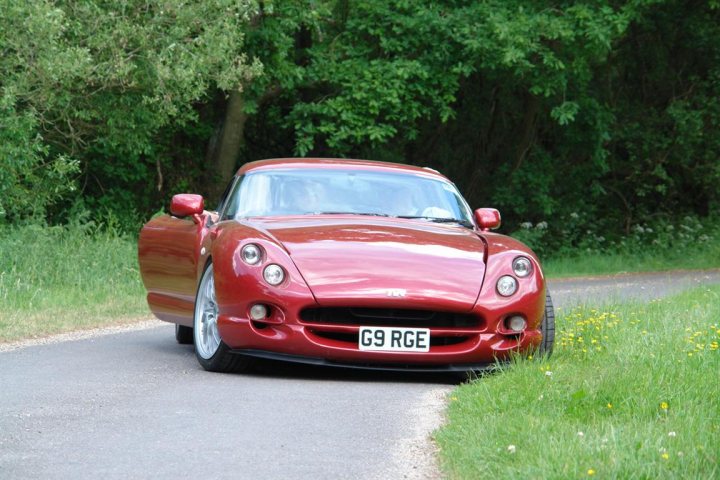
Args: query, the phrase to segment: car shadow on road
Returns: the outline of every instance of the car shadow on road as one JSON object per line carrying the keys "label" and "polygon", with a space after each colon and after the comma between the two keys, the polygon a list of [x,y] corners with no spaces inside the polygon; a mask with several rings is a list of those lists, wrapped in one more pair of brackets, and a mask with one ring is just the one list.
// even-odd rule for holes
{"label": "car shadow on road", "polygon": [[425,372],[368,370],[353,368],[299,364],[274,360],[258,359],[250,372],[245,374],[269,378],[274,377],[280,379],[294,379],[365,382],[418,383],[425,383],[449,385],[456,385],[462,383],[467,378],[464,373],[452,372]]}
{"label": "car shadow on road", "polygon": [[[367,370],[348,367],[312,365],[265,359],[254,359],[253,366],[249,371],[240,373],[231,373],[231,375],[247,375],[268,378],[364,382],[423,383],[451,385],[457,385],[475,376],[466,374],[462,372],[426,372]],[[191,362],[197,369],[202,370],[201,366],[195,361],[193,345],[180,345],[168,342],[156,345],[156,350],[164,355],[177,357],[178,369],[186,369]]]}

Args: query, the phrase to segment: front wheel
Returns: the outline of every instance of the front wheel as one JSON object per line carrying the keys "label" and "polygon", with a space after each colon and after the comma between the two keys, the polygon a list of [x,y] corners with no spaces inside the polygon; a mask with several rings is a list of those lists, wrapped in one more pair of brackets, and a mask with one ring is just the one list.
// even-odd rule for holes
{"label": "front wheel", "polygon": [[212,263],[208,263],[203,274],[196,295],[193,326],[195,350],[196,356],[200,364],[205,370],[217,372],[224,372],[241,371],[247,369],[251,360],[243,356],[230,353],[230,349],[221,339],[217,324],[219,310],[216,298],[214,284],[214,271]]}
{"label": "front wheel", "polygon": [[550,293],[546,289],[546,298],[545,313],[541,324],[542,340],[539,349],[539,353],[550,356],[553,350],[553,347],[555,335],[555,320],[554,309]]}

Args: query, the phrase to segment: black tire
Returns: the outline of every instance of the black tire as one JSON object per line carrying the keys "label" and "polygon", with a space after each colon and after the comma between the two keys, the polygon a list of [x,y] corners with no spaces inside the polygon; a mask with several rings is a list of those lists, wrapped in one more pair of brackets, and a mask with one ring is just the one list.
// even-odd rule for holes
{"label": "black tire", "polygon": [[215,354],[209,359],[205,359],[196,353],[196,356],[201,366],[207,371],[223,373],[239,373],[248,371],[252,367],[253,359],[239,354],[235,354],[231,353],[230,349],[225,343],[221,342]]}
{"label": "black tire", "polygon": [[177,343],[185,345],[186,344],[193,344],[193,328],[177,324],[175,324],[175,336]]}
{"label": "black tire", "polygon": [[545,313],[541,325],[541,330],[543,337],[539,349],[539,354],[545,354],[549,357],[552,354],[555,335],[555,320],[554,309],[550,293],[546,289],[546,298]]}
{"label": "black tire", "polygon": [[[214,272],[211,261],[206,266],[197,289],[193,319],[193,334],[196,357],[201,366],[206,370],[214,372],[240,372],[249,369],[252,363],[252,359],[241,355],[231,353],[230,348],[220,339],[216,324],[217,316],[217,306],[214,293]],[[214,341],[209,343],[208,335],[213,335]]]}

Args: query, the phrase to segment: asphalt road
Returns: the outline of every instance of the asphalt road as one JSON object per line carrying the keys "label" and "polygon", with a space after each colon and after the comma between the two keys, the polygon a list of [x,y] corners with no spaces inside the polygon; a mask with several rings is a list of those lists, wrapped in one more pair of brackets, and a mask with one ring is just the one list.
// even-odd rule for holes
{"label": "asphalt road", "polygon": [[[101,333],[86,339],[24,346],[0,352],[0,479],[61,478],[246,478],[250,479],[433,478],[439,476],[428,434],[441,423],[446,394],[458,380],[454,377],[369,373],[269,363],[252,375],[229,375],[208,373],[199,368],[191,347],[175,344],[172,325],[156,322],[141,330],[109,335]],[[557,306],[565,309],[582,302],[595,303],[625,298],[651,299],[704,283],[720,283],[720,271],[555,281],[549,283]]]}

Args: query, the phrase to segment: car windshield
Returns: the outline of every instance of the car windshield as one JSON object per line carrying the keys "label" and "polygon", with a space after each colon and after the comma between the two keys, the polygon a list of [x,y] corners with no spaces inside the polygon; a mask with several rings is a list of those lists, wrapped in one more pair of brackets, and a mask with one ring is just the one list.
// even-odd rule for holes
{"label": "car windshield", "polygon": [[225,218],[268,217],[290,215],[343,214],[389,216],[407,218],[423,218],[431,221],[460,223],[472,227],[472,218],[469,207],[452,183],[444,180],[410,173],[344,169],[304,169],[282,169],[251,172],[242,177],[228,199]]}

